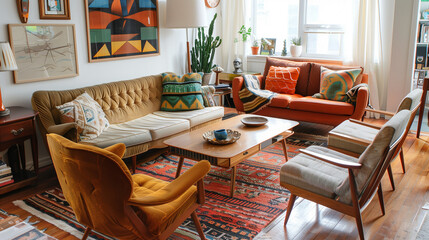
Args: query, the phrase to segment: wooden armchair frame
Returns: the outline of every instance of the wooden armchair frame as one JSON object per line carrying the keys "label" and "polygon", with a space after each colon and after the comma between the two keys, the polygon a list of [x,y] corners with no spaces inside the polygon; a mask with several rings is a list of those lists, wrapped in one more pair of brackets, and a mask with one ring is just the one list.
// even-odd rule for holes
{"label": "wooden armchair frame", "polygon": [[[398,143],[399,145],[392,157],[391,161],[393,161],[399,153],[399,155],[403,172],[404,173],[406,172],[405,167],[405,161],[403,152],[402,145],[405,141],[410,128],[413,122],[415,116],[420,106],[420,102],[415,108],[411,110],[411,115],[406,127],[405,132]],[[339,133],[331,132],[328,134],[344,140],[362,145],[368,146],[372,142],[367,140],[354,137]],[[374,125],[353,119],[349,119],[349,121],[367,127],[373,128],[379,130],[381,129],[381,126]],[[390,182],[393,190],[395,190],[395,186],[392,169],[390,163],[387,169]],[[395,113],[384,111],[367,108],[364,110],[367,111],[377,113],[394,117]]]}
{"label": "wooden armchair frame", "polygon": [[367,182],[362,194],[358,195],[355,175],[352,169],[360,169],[362,165],[359,163],[355,163],[328,156],[322,154],[309,151],[304,149],[299,151],[305,154],[325,162],[339,167],[348,169],[348,176],[350,187],[350,192],[352,201],[352,205],[340,202],[334,199],[323,196],[286,183],[280,184],[291,192],[287,208],[284,225],[286,226],[295,202],[297,196],[304,198],[355,218],[360,239],[364,239],[363,227],[361,213],[370,202],[370,200],[374,197],[376,190],[379,198],[379,202],[383,216],[385,214],[384,201],[382,192],[381,181],[383,174],[390,165],[391,158],[394,156],[394,153],[399,146],[400,140],[399,138],[392,146],[385,149],[382,159],[377,166],[375,172]]}

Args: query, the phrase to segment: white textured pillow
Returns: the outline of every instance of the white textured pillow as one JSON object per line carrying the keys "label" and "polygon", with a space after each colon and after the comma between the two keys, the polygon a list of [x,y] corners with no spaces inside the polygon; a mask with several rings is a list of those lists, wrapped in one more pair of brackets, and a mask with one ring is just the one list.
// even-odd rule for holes
{"label": "white textured pillow", "polygon": [[85,92],[72,101],[56,107],[61,113],[61,122],[63,123],[76,122],[78,127],[78,132],[80,136],[81,140],[93,139],[100,135],[105,129],[109,127],[109,123],[100,105],[90,96]]}

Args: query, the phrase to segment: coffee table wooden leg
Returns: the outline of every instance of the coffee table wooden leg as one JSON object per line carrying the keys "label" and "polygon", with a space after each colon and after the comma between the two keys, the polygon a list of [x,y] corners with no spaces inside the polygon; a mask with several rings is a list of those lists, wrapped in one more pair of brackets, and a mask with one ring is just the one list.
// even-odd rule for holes
{"label": "coffee table wooden leg", "polygon": [[286,162],[288,161],[287,148],[286,142],[286,138],[284,138],[281,142],[283,149],[284,154]]}
{"label": "coffee table wooden leg", "polygon": [[176,174],[176,177],[177,179],[180,175],[184,160],[184,157],[181,157],[180,156],[179,161]]}
{"label": "coffee table wooden leg", "polygon": [[230,197],[233,197],[234,195],[235,188],[236,174],[236,166],[234,166],[233,168],[232,166],[231,178],[231,182]]}

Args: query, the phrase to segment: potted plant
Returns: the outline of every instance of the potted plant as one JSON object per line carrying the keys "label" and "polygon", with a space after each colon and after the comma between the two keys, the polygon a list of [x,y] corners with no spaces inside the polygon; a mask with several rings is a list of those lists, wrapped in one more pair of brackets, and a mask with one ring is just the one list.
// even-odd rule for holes
{"label": "potted plant", "polygon": [[290,52],[293,58],[294,57],[299,57],[301,55],[302,51],[301,41],[301,37],[295,37],[294,39],[293,37],[291,41],[292,45],[290,47]]}
{"label": "potted plant", "polygon": [[252,47],[251,45],[252,53],[253,55],[257,55],[259,51],[259,40],[255,39],[253,42]]}
{"label": "potted plant", "polygon": [[215,54],[215,50],[222,44],[222,40],[219,36],[213,37],[214,24],[217,17],[217,12],[213,18],[209,26],[207,34],[205,33],[205,29],[202,27],[198,28],[198,32],[197,37],[195,40],[194,45],[191,51],[191,62],[192,60],[191,67],[193,72],[204,72],[203,81],[203,85],[207,85],[209,83],[211,76],[213,67],[214,67],[213,61]]}
{"label": "potted plant", "polygon": [[243,24],[238,32],[241,35],[243,43],[244,42],[246,42],[248,38],[251,34],[251,32],[252,30],[250,26],[247,30],[246,28]]}

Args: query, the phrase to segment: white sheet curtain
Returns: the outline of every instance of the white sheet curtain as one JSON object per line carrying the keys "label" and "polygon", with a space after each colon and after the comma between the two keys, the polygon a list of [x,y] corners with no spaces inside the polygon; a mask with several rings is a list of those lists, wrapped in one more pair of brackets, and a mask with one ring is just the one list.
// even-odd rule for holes
{"label": "white sheet curtain", "polygon": [[240,39],[238,33],[239,30],[242,25],[246,25],[246,6],[245,2],[250,3],[250,0],[226,0],[221,2],[221,10],[222,28],[221,35],[222,39],[222,43],[220,47],[221,58],[221,62],[220,66],[227,72],[231,72],[234,70],[233,63],[234,59],[237,57],[241,58],[243,62],[243,70],[247,70],[245,44],[241,41],[235,42],[235,39]]}
{"label": "white sheet curtain", "polygon": [[355,2],[359,10],[355,19],[357,20],[353,24],[353,30],[350,35],[346,37],[349,49],[345,49],[344,53],[350,53],[345,56],[345,64],[349,64],[363,66],[365,71],[369,76],[370,104],[376,109],[385,109],[385,103],[380,100],[386,99],[389,68],[389,62],[385,60],[387,55],[390,55],[391,47],[384,45],[383,47],[383,38],[381,30],[380,11],[380,4],[379,0],[360,0]]}

